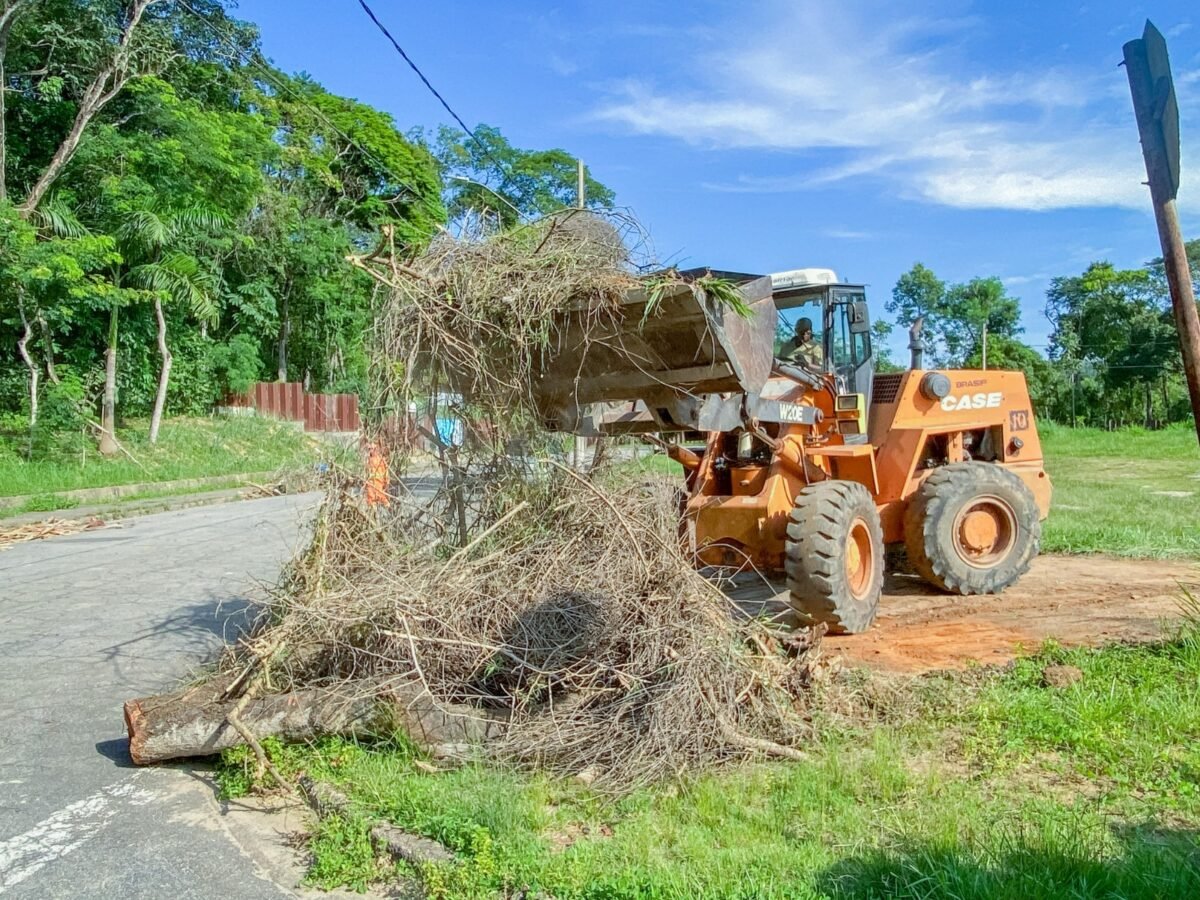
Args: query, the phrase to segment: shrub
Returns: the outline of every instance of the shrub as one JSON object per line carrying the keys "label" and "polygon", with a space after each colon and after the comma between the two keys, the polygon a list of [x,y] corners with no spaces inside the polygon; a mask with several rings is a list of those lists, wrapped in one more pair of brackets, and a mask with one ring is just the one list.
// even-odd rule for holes
{"label": "shrub", "polygon": [[261,377],[261,363],[256,342],[249,335],[240,334],[232,337],[227,342],[214,344],[209,352],[209,364],[216,378],[223,396],[246,394]]}

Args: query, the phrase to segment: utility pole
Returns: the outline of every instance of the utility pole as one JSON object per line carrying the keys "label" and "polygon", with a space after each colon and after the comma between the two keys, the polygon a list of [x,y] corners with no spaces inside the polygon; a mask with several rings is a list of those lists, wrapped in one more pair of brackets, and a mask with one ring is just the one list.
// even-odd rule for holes
{"label": "utility pole", "polygon": [[1175,95],[1165,40],[1160,32],[1147,20],[1142,38],[1124,44],[1123,52],[1163,255],[1164,270],[1169,285],[1198,440],[1200,436],[1200,324],[1184,242],[1180,231],[1176,201],[1180,178],[1179,110]]}
{"label": "utility pole", "polygon": [[982,370],[986,371],[988,368],[988,323],[985,321],[982,328],[982,345],[981,349],[982,365]]}

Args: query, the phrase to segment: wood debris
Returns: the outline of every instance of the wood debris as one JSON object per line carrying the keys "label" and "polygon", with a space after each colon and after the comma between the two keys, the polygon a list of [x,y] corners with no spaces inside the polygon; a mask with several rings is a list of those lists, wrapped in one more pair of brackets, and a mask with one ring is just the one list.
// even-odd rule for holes
{"label": "wood debris", "polygon": [[0,528],[0,552],[10,549],[18,544],[90,531],[114,526],[115,523],[110,523],[99,517],[90,517],[85,519],[75,520],[50,519],[42,522],[32,523],[5,529]]}

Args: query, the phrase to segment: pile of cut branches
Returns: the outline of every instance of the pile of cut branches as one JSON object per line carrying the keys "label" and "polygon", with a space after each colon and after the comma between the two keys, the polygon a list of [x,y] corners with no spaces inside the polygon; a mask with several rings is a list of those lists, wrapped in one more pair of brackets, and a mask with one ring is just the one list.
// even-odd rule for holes
{"label": "pile of cut branches", "polygon": [[449,391],[459,395],[472,417],[488,421],[503,434],[528,425],[522,419],[535,415],[531,403],[533,381],[542,363],[557,350],[563,336],[556,327],[567,310],[582,308],[597,326],[615,313],[626,290],[636,286],[623,236],[634,227],[624,220],[611,221],[582,211],[569,211],[498,234],[475,233],[458,237],[438,236],[421,256],[402,264],[382,253],[352,259],[385,289],[375,320],[374,385],[381,407]]}
{"label": "pile of cut branches", "polygon": [[[376,328],[375,444],[392,461],[392,499],[386,507],[366,505],[353,479],[330,491],[317,519],[312,544],[291,566],[252,637],[229,647],[219,667],[214,710],[236,705],[238,735],[252,741],[255,729],[243,719],[250,698],[259,695],[338,696],[357,711],[363,695],[406,703],[401,725],[424,730],[429,706],[447,715],[488,720],[487,740],[464,752],[593,781],[614,790],[756,753],[796,758],[809,731],[806,709],[811,648],[789,652],[768,627],[739,614],[717,584],[697,572],[680,540],[676,491],[671,483],[606,472],[583,474],[563,463],[562,444],[539,430],[531,387],[545,355],[556,351],[555,318],[567,309],[601,320],[615,311],[623,292],[636,284],[618,228],[559,217],[503,234],[438,239],[421,257],[400,262],[383,250],[358,260],[384,287]],[[442,475],[419,484],[405,475],[410,441],[394,422],[419,404],[446,392],[455,396],[450,414],[462,429],[456,440],[419,421],[416,428],[436,447]]]}
{"label": "pile of cut branches", "polygon": [[[454,709],[501,715],[506,726],[480,751],[497,760],[532,765],[569,776],[590,771],[600,783],[621,787],[756,752],[788,756],[806,734],[804,661],[787,660],[767,628],[739,616],[723,593],[694,569],[680,548],[671,491],[665,484],[647,484],[621,493],[552,465],[541,481],[531,484],[465,548],[451,549],[427,540],[425,529],[381,528],[375,516],[347,494],[330,496],[318,520],[317,539],[270,604],[271,622],[260,635],[272,646],[271,683],[279,692],[367,683],[372,690],[417,679],[436,700]],[[226,671],[239,671],[250,657],[234,650],[225,662]]]}

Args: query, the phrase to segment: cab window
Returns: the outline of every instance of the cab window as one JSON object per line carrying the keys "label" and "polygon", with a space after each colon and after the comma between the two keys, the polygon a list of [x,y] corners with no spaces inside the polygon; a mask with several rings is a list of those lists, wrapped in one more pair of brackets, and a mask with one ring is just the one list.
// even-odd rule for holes
{"label": "cab window", "polygon": [[868,360],[870,353],[869,335],[865,332],[853,333],[851,329],[852,303],[863,299],[861,294],[848,294],[839,296],[832,309],[832,323],[831,356],[835,373],[844,377],[849,381],[853,381],[855,373]]}

